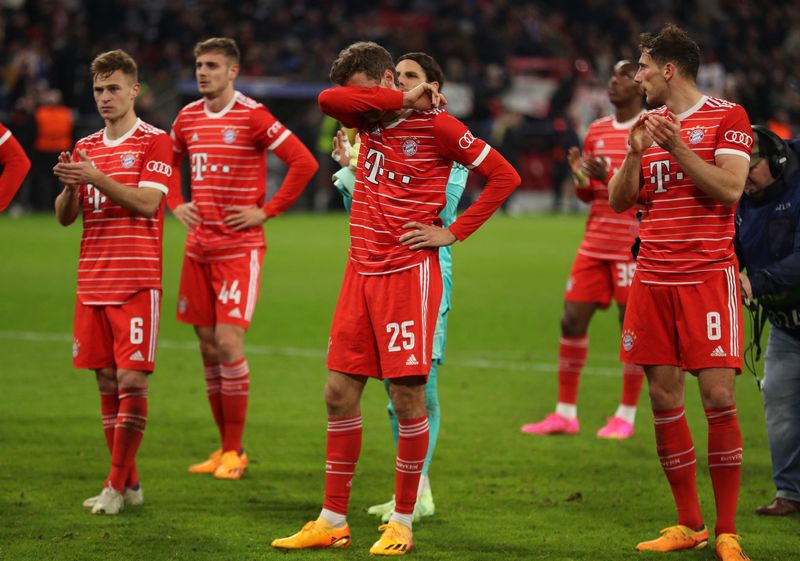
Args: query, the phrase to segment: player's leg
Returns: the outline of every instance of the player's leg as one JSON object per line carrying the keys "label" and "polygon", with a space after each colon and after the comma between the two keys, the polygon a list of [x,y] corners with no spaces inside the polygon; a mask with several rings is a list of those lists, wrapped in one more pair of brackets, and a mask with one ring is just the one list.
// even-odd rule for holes
{"label": "player's leg", "polygon": [[735,370],[728,368],[710,368],[697,371],[699,389],[708,424],[708,465],[714,491],[717,514],[715,529],[715,535],[728,534],[736,534],[735,516],[738,500],[742,454],[742,437],[737,415],[735,395]]}
{"label": "player's leg", "polygon": [[259,295],[261,269],[264,253],[264,249],[251,249],[242,257],[217,262],[210,265],[213,289],[216,296],[215,305],[215,316],[217,320],[214,333],[214,338],[220,364],[221,382],[221,404],[224,418],[223,453],[220,459],[220,464],[214,472],[214,477],[220,479],[238,480],[243,475],[248,463],[247,455],[243,452],[242,439],[246,419],[250,380],[250,369],[244,353],[245,333],[251,321]]}
{"label": "player's leg", "polygon": [[681,350],[676,334],[675,315],[678,308],[674,287],[642,284],[638,278],[634,278],[625,316],[621,343],[620,358],[623,363],[643,364],[647,375],[650,399],[654,420],[657,452],[677,506],[678,524],[664,530],[660,538],[640,543],[636,547],[640,550],[668,551],[678,549],[706,547],[708,534],[702,522],[696,490],[696,457],[693,442],[684,413],[684,373],[679,366]]}
{"label": "player's leg", "polygon": [[726,559],[745,559],[736,537],[735,516],[738,500],[742,454],[742,438],[736,410],[735,389],[735,377],[742,367],[743,325],[741,314],[741,296],[738,273],[735,267],[730,267],[723,272],[710,276],[704,283],[677,288],[676,291],[681,300],[681,314],[677,316],[676,331],[681,335],[681,353],[684,369],[697,375],[701,398],[708,422],[708,465],[714,491],[717,515],[715,527],[717,556]]}
{"label": "player's leg", "polygon": [[441,423],[441,415],[438,394],[438,371],[441,363],[438,359],[434,359],[425,385],[425,405],[429,423],[430,431],[428,448],[423,465],[417,497],[417,503],[415,507],[415,518],[434,515],[435,509],[430,482],[429,471],[436,447]]}
{"label": "player's leg", "polygon": [[561,337],[559,347],[558,370],[558,398],[555,411],[537,423],[526,424],[521,427],[522,432],[541,435],[558,434],[576,434],[579,429],[577,414],[577,399],[580,376],[588,355],[588,328],[592,317],[599,305],[593,302],[564,301],[564,313],[561,319]]}
{"label": "player's leg", "polygon": [[429,425],[425,403],[425,376],[410,376],[392,379],[390,388],[391,398],[399,421],[399,438],[396,461],[395,496],[395,506],[386,525],[379,528],[383,531],[382,537],[370,548],[370,554],[405,554],[413,549],[413,540],[412,531],[414,512],[422,470],[429,444]]}
{"label": "player's leg", "polygon": [[371,281],[381,286],[375,293],[375,312],[373,317],[382,370],[391,381],[390,393],[399,424],[399,438],[395,468],[395,508],[387,524],[381,527],[383,535],[370,549],[371,555],[404,554],[414,548],[412,532],[414,511],[423,466],[428,450],[430,431],[425,399],[425,384],[431,368],[434,338],[442,297],[443,287],[439,259],[429,257],[419,267]]}
{"label": "player's leg", "polygon": [[[375,336],[365,298],[365,277],[358,274],[348,262],[336,307],[330,333],[327,362],[329,373],[325,388],[325,399],[328,416],[326,458],[325,493],[323,508],[318,518],[308,523],[298,532],[288,537],[274,540],[271,546],[281,549],[335,548],[350,546],[350,533],[346,518],[353,475],[360,454],[362,430],[360,399],[368,374],[380,375],[380,365],[376,352]],[[344,374],[348,369],[360,374]]]}
{"label": "player's leg", "polygon": [[215,329],[215,341],[221,366],[221,407],[224,419],[224,431],[222,443],[223,452],[219,465],[214,473],[214,477],[220,479],[238,479],[243,475],[248,461],[243,449],[242,439],[246,418],[249,393],[250,377],[249,366],[244,355],[244,347],[245,329],[237,325],[225,324],[218,324]]}
{"label": "player's leg", "polygon": [[[214,337],[214,325],[216,321],[215,308],[216,295],[213,290],[210,265],[185,255],[182,267],[177,309],[177,321],[192,325],[197,336],[202,360],[207,396],[214,420],[220,434],[220,442],[224,436],[224,418],[221,401],[221,367]],[[204,461],[190,465],[188,469],[189,473],[213,474],[219,464],[222,454],[221,446]]]}
{"label": "player's leg", "polygon": [[[608,421],[605,426],[598,430],[597,436],[601,438],[623,440],[633,436],[635,420],[639,398],[645,375],[641,366],[629,363],[624,363],[622,377],[622,395],[617,409],[614,414]],[[620,327],[623,325],[626,306],[622,302],[618,306]],[[627,301],[618,298],[618,302]]]}
{"label": "player's leg", "polygon": [[702,521],[696,487],[696,455],[691,435],[684,412],[684,374],[680,368],[671,365],[645,366],[649,387],[649,392],[655,427],[657,452],[676,504],[678,516],[678,525],[667,528],[658,539],[639,543],[636,547],[641,551],[668,551],[681,549],[700,548],[707,546],[708,533]]}
{"label": "player's leg", "polygon": [[308,523],[298,532],[288,537],[273,540],[272,546],[279,549],[304,549],[349,547],[350,534],[347,518],[350,493],[355,470],[360,453],[362,436],[362,426],[360,400],[367,377],[330,371],[326,383],[324,394],[328,417],[327,434],[325,489],[323,506],[318,518]]}
{"label": "player's leg", "polygon": [[114,361],[117,366],[116,371],[119,405],[115,425],[111,468],[108,478],[108,484],[92,509],[92,513],[115,514],[120,511],[124,502],[124,491],[134,469],[136,454],[142,440],[147,420],[148,375],[154,370],[157,341],[160,322],[160,290],[151,289],[140,291],[126,303],[120,306],[107,306],[106,314],[114,339]]}

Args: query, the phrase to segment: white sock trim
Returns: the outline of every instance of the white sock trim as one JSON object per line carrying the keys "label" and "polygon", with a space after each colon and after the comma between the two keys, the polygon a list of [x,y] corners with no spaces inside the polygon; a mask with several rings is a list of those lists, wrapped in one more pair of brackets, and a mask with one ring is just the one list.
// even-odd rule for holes
{"label": "white sock trim", "polygon": [[637,410],[637,406],[629,406],[620,404],[617,409],[614,416],[621,418],[632,425],[634,424]]}
{"label": "white sock trim", "polygon": [[346,515],[340,514],[332,511],[328,509],[323,508],[320,513],[319,517],[329,523],[332,527],[337,528],[341,528],[346,524],[347,520]]}
{"label": "white sock trim", "polygon": [[577,405],[558,402],[556,406],[555,412],[568,420],[576,419],[577,415]]}
{"label": "white sock trim", "polygon": [[412,529],[413,521],[413,514],[400,514],[395,511],[391,514],[390,521],[395,521],[400,523],[406,526],[410,529]]}

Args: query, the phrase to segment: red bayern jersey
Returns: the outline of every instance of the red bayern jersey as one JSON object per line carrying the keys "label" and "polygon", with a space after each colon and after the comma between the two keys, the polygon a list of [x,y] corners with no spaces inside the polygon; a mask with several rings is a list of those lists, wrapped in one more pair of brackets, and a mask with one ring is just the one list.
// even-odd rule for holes
{"label": "red bayern jersey", "polygon": [[[680,167],[672,155],[654,143],[643,155],[641,172],[642,186],[640,197],[644,205],[639,235],[642,241],[637,261],[637,275],[645,284],[695,284],[703,282],[708,275],[736,264],[733,243],[735,206],[725,206],[700,190]],[[725,100],[704,96],[692,108],[677,116],[681,124],[680,137],[704,162],[714,164],[717,155],[732,155],[749,159],[753,141],[752,131],[747,114],[741,106]],[[662,107],[653,111],[664,115],[667,109]]]}
{"label": "red bayern jersey", "polygon": [[[78,189],[83,218],[83,227],[78,270],[78,299],[85,305],[113,305],[126,303],[134,294],[144,289],[161,289],[162,265],[162,240],[164,209],[163,199],[154,216],[149,218],[119,206],[90,184],[83,184]],[[72,158],[78,160],[78,151],[84,151],[96,168],[117,182],[130,188],[153,188],[167,194],[169,179],[172,174],[170,139],[165,132],[138,119],[130,131],[116,140],[109,140],[104,129],[77,141]]]}
{"label": "red bayern jersey", "polygon": [[0,124],[0,166],[2,166],[2,173],[0,177],[0,212],[6,209],[13,199],[16,193],[22,184],[31,166],[30,162],[23,148],[6,127]]}
{"label": "red bayern jersey", "polygon": [[265,150],[275,150],[292,135],[263,105],[236,91],[231,102],[217,114],[209,111],[203,99],[190,103],[181,110],[173,123],[171,133],[174,155],[174,164],[178,166],[186,151],[190,156],[192,201],[199,209],[203,222],[188,233],[186,244],[188,254],[198,260],[231,257],[229,250],[265,247],[263,226],[236,231],[222,222],[228,206],[263,206],[266,193],[266,165]]}
{"label": "red bayern jersey", "polygon": [[426,111],[407,111],[388,124],[369,126],[359,115],[370,110],[399,110],[402,105],[402,92],[380,88],[337,87],[324,91],[319,99],[322,110],[346,125],[362,130],[359,155],[350,216],[350,258],[359,274],[384,274],[403,270],[419,264],[430,255],[438,256],[438,249],[412,250],[400,244],[399,239],[404,232],[403,225],[411,221],[442,226],[439,214],[446,204],[445,191],[453,160],[490,178],[481,196],[449,229],[460,240],[465,239],[486,220],[519,183],[519,178],[508,163],[482,140],[475,138],[465,125],[442,109]]}
{"label": "red bayern jersey", "polygon": [[598,259],[620,261],[632,261],[631,248],[638,231],[637,206],[618,215],[608,204],[608,182],[613,174],[619,170],[627,152],[629,131],[638,119],[639,115],[628,121],[620,123],[611,115],[592,122],[584,140],[584,158],[602,158],[609,172],[605,181],[590,179],[589,185],[583,189],[576,189],[577,196],[591,205],[587,221],[585,234],[579,250],[579,254]]}

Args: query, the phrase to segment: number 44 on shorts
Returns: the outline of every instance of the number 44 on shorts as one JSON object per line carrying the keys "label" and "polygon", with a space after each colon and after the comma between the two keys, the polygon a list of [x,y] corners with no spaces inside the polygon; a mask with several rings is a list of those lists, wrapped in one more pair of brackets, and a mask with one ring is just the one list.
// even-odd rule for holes
{"label": "number 44 on shorts", "polygon": [[218,298],[223,304],[227,304],[229,300],[233,302],[237,305],[239,305],[241,300],[241,292],[238,287],[238,280],[234,280],[228,289],[227,281],[224,281]]}

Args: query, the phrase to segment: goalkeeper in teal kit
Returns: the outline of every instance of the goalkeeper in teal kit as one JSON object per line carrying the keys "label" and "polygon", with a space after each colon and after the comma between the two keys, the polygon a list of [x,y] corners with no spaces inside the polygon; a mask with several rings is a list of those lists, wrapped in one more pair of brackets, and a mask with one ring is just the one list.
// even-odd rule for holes
{"label": "goalkeeper in teal kit", "polygon": [[[431,365],[425,392],[427,414],[430,426],[429,448],[423,466],[414,513],[414,520],[434,514],[434,505],[428,473],[438,437],[440,422],[440,412],[437,388],[438,367],[443,363],[446,340],[447,315],[451,306],[452,278],[452,259],[450,246],[439,247],[439,256],[443,285],[443,291],[435,331]],[[355,175],[354,169],[357,160],[359,144],[350,131],[340,130],[334,138],[333,158],[344,166],[334,176],[334,184],[343,196],[345,206],[349,213]],[[433,58],[423,53],[410,53],[398,59],[396,68],[401,89],[405,91],[414,87],[421,82],[437,83],[441,92],[444,81],[443,73]],[[446,205],[439,216],[445,229],[455,221],[457,206],[465,188],[469,170],[454,162],[446,188]],[[394,499],[388,502],[370,507],[368,513],[381,517],[384,522],[388,521],[394,509]],[[396,443],[399,437],[399,425],[390,400],[388,410],[392,432]]]}

